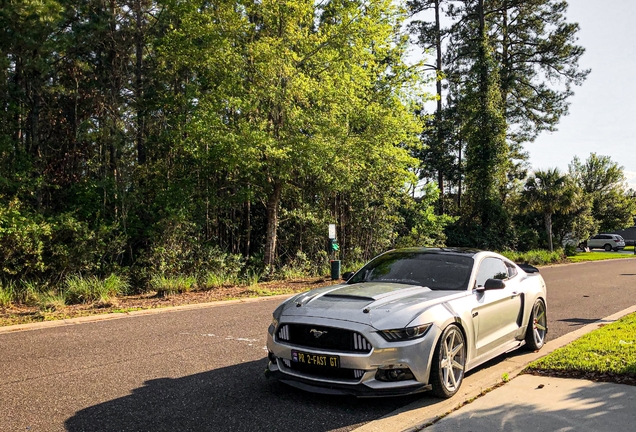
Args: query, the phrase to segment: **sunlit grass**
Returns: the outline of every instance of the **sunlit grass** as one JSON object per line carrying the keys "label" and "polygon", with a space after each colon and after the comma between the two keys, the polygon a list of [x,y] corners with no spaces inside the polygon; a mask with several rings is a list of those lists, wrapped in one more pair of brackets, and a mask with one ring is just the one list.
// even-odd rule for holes
{"label": "sunlit grass", "polygon": [[614,259],[627,258],[631,258],[635,256],[632,254],[623,254],[615,252],[582,252],[572,256],[568,257],[569,261],[574,262],[579,262],[594,261]]}
{"label": "sunlit grass", "polygon": [[575,341],[530,364],[526,370],[530,371],[566,371],[574,374],[595,373],[609,373],[636,376],[636,314],[631,314],[613,323],[587,334]]}
{"label": "sunlit grass", "polygon": [[159,296],[164,296],[178,293],[182,293],[192,291],[196,286],[196,278],[192,276],[168,276],[156,275],[151,278],[150,284],[151,288],[156,291]]}

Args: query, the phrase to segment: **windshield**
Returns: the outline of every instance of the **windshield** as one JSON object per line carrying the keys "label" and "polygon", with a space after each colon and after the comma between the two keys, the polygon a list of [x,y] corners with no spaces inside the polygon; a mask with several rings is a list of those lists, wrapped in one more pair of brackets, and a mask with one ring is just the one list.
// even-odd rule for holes
{"label": "windshield", "polygon": [[364,282],[385,282],[424,286],[434,290],[466,290],[474,261],[472,257],[466,256],[425,252],[395,251],[380,256],[370,262],[352,277],[347,283],[352,284]]}

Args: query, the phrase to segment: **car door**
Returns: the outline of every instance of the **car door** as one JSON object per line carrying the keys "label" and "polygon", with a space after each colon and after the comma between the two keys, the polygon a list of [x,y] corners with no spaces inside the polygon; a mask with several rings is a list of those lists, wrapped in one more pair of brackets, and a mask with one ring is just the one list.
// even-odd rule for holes
{"label": "car door", "polygon": [[496,289],[484,291],[474,290],[475,300],[477,305],[472,312],[477,336],[475,341],[477,356],[485,354],[506,343],[514,341],[520,330],[520,316],[522,308],[523,297],[519,288],[520,283],[517,276],[510,277],[509,270],[503,260],[493,257],[487,257],[480,262],[474,287],[483,287],[488,278],[505,280],[506,287],[502,289]]}
{"label": "car door", "polygon": [[588,246],[590,249],[593,248],[602,248],[604,245],[604,237],[606,236],[601,235],[597,235],[593,237],[588,241]]}

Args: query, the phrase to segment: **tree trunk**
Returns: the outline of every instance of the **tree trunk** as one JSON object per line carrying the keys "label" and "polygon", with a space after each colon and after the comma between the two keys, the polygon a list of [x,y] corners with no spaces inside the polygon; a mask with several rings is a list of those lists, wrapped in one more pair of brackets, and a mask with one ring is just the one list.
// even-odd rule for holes
{"label": "tree trunk", "polygon": [[273,183],[273,190],[267,202],[267,217],[266,238],[264,262],[265,267],[270,271],[273,270],[277,238],[278,212],[282,189],[282,183],[277,178]]}
{"label": "tree trunk", "polygon": [[551,213],[547,213],[543,216],[545,217],[545,222],[546,232],[548,236],[548,243],[550,252],[553,252],[552,232],[552,228]]}
{"label": "tree trunk", "polygon": [[135,41],[136,60],[135,73],[135,92],[137,116],[137,154],[139,166],[145,164],[146,160],[146,152],[144,138],[145,120],[143,104],[143,60],[144,38],[143,30],[144,24],[143,19],[142,0],[136,0],[135,5],[136,24]]}
{"label": "tree trunk", "polygon": [[[446,155],[445,147],[443,143],[442,122],[442,84],[441,80],[442,62],[441,34],[440,15],[440,0],[435,0],[435,19],[436,31],[435,35],[436,51],[436,89],[437,97],[436,118],[437,136],[436,138],[439,151],[442,158]],[[438,176],[439,198],[438,207],[440,215],[444,213],[444,180],[443,163],[440,163],[438,167]]]}
{"label": "tree trunk", "polygon": [[244,255],[246,259],[249,258],[250,254],[251,229],[251,198],[249,194],[250,185],[248,183],[247,187],[248,191],[248,197],[244,204],[244,210],[245,214],[244,225],[245,238],[244,249]]}

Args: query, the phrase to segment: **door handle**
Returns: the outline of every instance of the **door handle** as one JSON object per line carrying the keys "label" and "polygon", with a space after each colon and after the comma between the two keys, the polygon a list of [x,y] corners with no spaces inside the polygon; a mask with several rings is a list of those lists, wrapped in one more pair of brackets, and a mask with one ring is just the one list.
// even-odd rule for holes
{"label": "door handle", "polygon": [[515,291],[513,291],[511,297],[512,298],[514,298],[521,295],[522,293]]}

